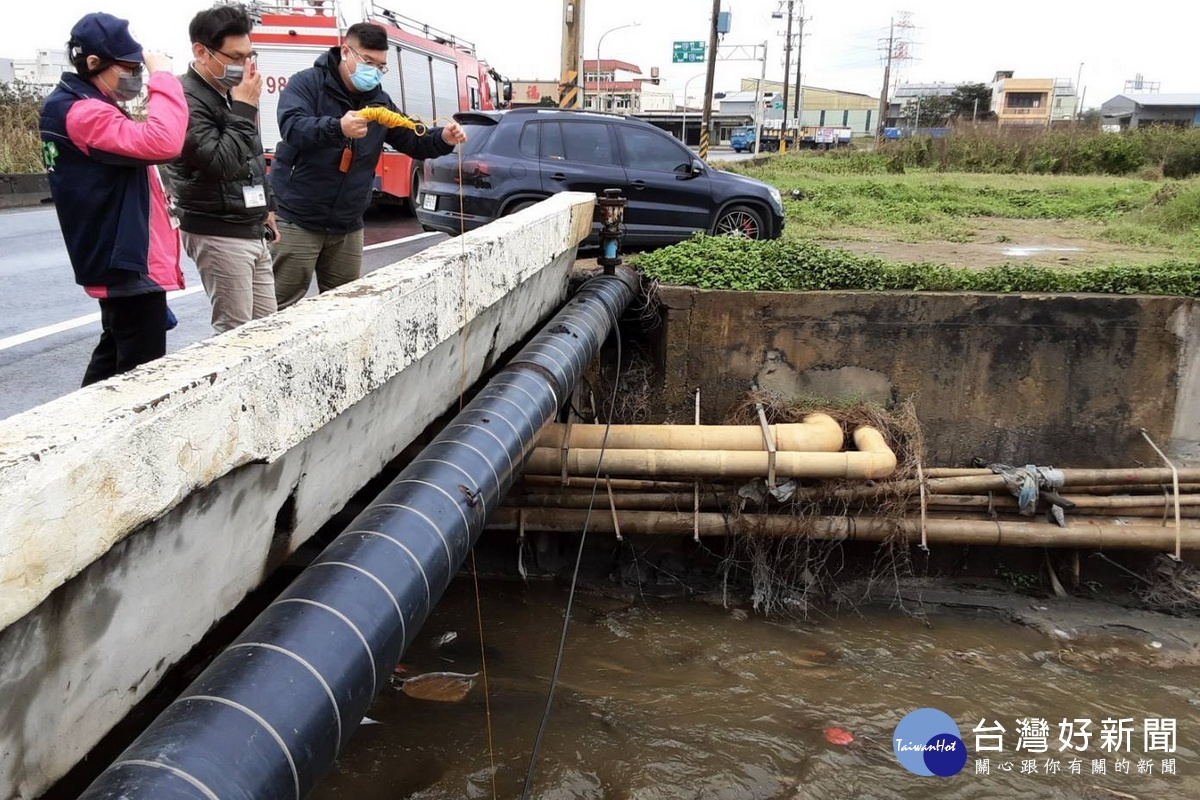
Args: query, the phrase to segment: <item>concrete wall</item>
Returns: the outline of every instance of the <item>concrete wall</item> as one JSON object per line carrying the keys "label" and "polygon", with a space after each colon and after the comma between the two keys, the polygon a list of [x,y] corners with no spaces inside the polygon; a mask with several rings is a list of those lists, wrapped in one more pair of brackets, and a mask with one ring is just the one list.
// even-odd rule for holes
{"label": "concrete wall", "polygon": [[48,179],[45,174],[0,174],[0,208],[16,207],[37,205],[50,200],[50,193]]}
{"label": "concrete wall", "polygon": [[[462,379],[469,385],[563,303],[577,244],[591,230],[592,195],[560,194],[523,212],[373,273],[358,282],[0,423],[0,662],[0,798],[35,798],[79,760],[198,640],[456,399]],[[469,336],[463,337],[464,286]]]}
{"label": "concrete wall", "polygon": [[719,292],[668,287],[661,289],[663,326],[656,334],[659,365],[666,375],[661,397],[672,419],[691,422],[694,387],[701,386],[705,422],[719,422],[740,395],[756,385],[789,396],[862,397],[884,402],[915,395],[931,465],[963,466],[975,457],[1004,462],[1104,467],[1159,463],[1139,432],[1144,426],[1159,443],[1182,455],[1200,457],[1200,303],[1187,298],[836,292],[784,293]]}

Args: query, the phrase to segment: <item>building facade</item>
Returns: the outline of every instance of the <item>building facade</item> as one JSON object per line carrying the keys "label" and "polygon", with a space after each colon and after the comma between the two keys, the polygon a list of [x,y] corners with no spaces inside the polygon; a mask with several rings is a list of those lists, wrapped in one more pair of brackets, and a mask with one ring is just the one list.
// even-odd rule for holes
{"label": "building facade", "polygon": [[1000,126],[1014,126],[1048,127],[1053,123],[1073,120],[1078,106],[1078,97],[1073,81],[1050,78],[1015,78],[1012,71],[1001,71],[996,73],[992,86],[992,109]]}
{"label": "building facade", "polygon": [[[878,117],[878,99],[864,94],[803,85],[801,92],[799,121],[795,117],[795,86],[789,86],[788,109],[783,108],[783,83],[778,81],[763,81],[763,92],[767,122],[778,125],[786,118],[790,126],[848,126],[857,134],[873,134]],[[742,78],[740,91],[728,93],[719,101],[722,113],[742,113],[752,120],[754,116],[754,103],[759,82],[757,78]]]}
{"label": "building facade", "polygon": [[[639,66],[623,61],[606,59],[601,61],[585,60],[584,97],[584,108],[625,114],[675,110],[674,93],[660,88],[657,68],[652,68],[649,78],[644,78]],[[557,81],[535,80],[513,80],[513,107],[548,105],[557,105],[558,91]]]}
{"label": "building facade", "polygon": [[1200,127],[1200,93],[1180,94],[1131,94],[1120,94],[1102,104],[1101,111],[1103,124],[1131,130],[1148,125],[1169,125],[1181,127]]}
{"label": "building facade", "polygon": [[38,49],[36,57],[32,59],[3,59],[11,64],[10,68],[0,69],[0,82],[16,82],[31,86],[47,93],[57,85],[63,72],[72,70],[65,49]]}

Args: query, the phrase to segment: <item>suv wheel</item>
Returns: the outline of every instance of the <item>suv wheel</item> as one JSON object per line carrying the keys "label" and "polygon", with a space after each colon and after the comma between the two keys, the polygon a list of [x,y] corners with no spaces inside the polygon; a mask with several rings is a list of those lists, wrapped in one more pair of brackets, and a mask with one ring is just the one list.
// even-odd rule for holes
{"label": "suv wheel", "polygon": [[721,215],[714,226],[714,235],[721,236],[731,236],[757,240],[766,238],[766,232],[761,214],[749,207],[738,205],[726,209]]}
{"label": "suv wheel", "polygon": [[420,202],[419,196],[421,180],[423,173],[423,162],[413,161],[413,170],[410,180],[410,191],[407,203],[408,210],[413,217],[416,217],[416,213]]}

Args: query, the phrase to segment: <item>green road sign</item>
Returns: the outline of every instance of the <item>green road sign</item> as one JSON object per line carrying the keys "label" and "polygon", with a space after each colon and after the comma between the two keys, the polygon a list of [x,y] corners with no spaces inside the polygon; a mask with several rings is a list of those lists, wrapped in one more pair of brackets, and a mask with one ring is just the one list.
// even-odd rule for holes
{"label": "green road sign", "polygon": [[702,41],[675,41],[673,44],[673,63],[701,63],[705,61],[706,43]]}

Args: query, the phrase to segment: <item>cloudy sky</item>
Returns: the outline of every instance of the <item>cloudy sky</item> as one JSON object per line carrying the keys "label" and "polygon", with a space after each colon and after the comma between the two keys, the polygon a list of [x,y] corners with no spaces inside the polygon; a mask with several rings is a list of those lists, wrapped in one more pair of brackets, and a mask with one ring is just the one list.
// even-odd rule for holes
{"label": "cloudy sky", "polygon": [[[803,5],[806,21],[803,68],[805,84],[878,94],[882,78],[880,39],[886,37],[890,19],[907,10],[913,26],[905,31],[912,59],[902,64],[902,81],[988,82],[997,69],[1012,69],[1018,76],[1074,79],[1081,63],[1086,106],[1094,106],[1123,90],[1124,82],[1139,73],[1162,84],[1162,92],[1200,92],[1200,72],[1195,65],[1195,37],[1200,28],[1200,4],[1191,0],[1148,0],[1138,3],[1097,0],[1086,4],[1054,0],[1011,0],[996,4],[937,0],[811,0]],[[480,55],[511,78],[557,79],[562,0],[445,0],[436,3],[389,0],[383,4],[477,43]],[[604,38],[602,56],[662,68],[663,83],[681,98],[685,79],[703,72],[702,65],[671,65],[671,41],[706,39],[711,0],[585,0],[585,51],[593,59],[600,36],[610,28],[636,22],[640,25],[613,32]],[[24,0],[6,0],[4,25],[0,27],[0,57],[31,57],[37,47],[60,46],[73,23],[85,12],[102,9],[131,19],[135,35],[147,46],[168,50],[180,70],[189,50],[185,28],[192,14],[209,4],[203,0],[50,0],[47,6]],[[723,40],[728,44],[768,43],[768,77],[783,77],[783,22],[770,19],[777,0],[722,0],[733,16],[733,31]],[[737,89],[738,77],[758,75],[758,63],[718,63],[717,90]],[[351,22],[361,18],[360,2],[342,3]],[[692,82],[689,95],[702,94],[703,77]]]}

